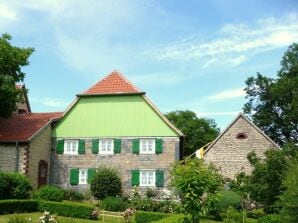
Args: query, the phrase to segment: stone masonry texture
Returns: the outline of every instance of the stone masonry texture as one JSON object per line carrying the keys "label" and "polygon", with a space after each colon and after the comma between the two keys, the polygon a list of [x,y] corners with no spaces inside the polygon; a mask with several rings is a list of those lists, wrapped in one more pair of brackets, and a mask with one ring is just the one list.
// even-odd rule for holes
{"label": "stone masonry texture", "polygon": [[[260,158],[264,158],[264,152],[269,149],[276,148],[274,149],[278,148],[246,120],[240,116],[233,124],[218,140],[204,155],[204,160],[209,163],[213,163],[222,175],[226,178],[233,179],[236,174],[242,171],[246,172],[248,174],[252,172],[252,168],[247,159],[247,154],[252,151],[255,151]],[[236,136],[240,133],[244,133],[248,137],[245,139],[237,139]]]}

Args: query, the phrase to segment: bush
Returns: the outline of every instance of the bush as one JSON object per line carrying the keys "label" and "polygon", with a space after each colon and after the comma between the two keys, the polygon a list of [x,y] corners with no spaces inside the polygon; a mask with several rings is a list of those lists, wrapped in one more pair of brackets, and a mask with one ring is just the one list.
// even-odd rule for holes
{"label": "bush", "polygon": [[283,222],[280,217],[279,215],[275,214],[271,214],[267,215],[263,216],[265,217],[259,218],[257,222],[260,223],[283,223]]}
{"label": "bush", "polygon": [[126,210],[127,206],[127,203],[120,198],[112,197],[106,197],[105,199],[100,202],[100,207],[105,210],[112,211],[113,211],[117,212]]}
{"label": "bush", "polygon": [[137,211],[135,215],[135,222],[138,223],[147,223],[159,220],[164,218],[170,215],[168,215],[168,214],[156,212],[151,212]]}
{"label": "bush", "polygon": [[184,215],[182,214],[174,214],[176,215],[172,215],[168,217],[164,218],[160,220],[151,222],[152,223],[181,223],[185,221],[183,221],[184,219]]}
{"label": "bush", "polygon": [[34,199],[50,201],[55,201],[60,202],[62,201],[64,197],[64,193],[62,189],[56,186],[51,185],[47,185],[40,188],[36,191],[34,192],[33,197]]}
{"label": "bush", "polygon": [[43,212],[45,210],[50,212],[51,213],[61,216],[79,218],[87,219],[91,219],[92,212],[94,211],[94,207],[89,205],[83,204],[57,202],[47,201],[39,201],[38,204],[38,210]]}
{"label": "bush", "polygon": [[242,214],[237,210],[233,207],[228,207],[226,211],[222,213],[221,214],[221,218],[222,218],[224,223],[235,223],[242,222]]}
{"label": "bush", "polygon": [[32,188],[28,179],[23,175],[19,173],[6,173],[0,172],[0,200],[5,199],[28,199],[30,196],[30,192]]}
{"label": "bush", "polygon": [[63,190],[64,194],[64,200],[75,201],[82,201],[84,199],[84,195],[78,192],[72,190],[66,189]]}
{"label": "bush", "polygon": [[212,210],[210,213],[216,217],[217,219],[221,219],[220,216],[221,213],[228,209],[228,207],[232,207],[238,210],[242,209],[241,208],[241,196],[237,193],[233,191],[229,190],[230,191],[221,191],[216,194],[216,195],[218,198],[218,200],[214,202]]}
{"label": "bush", "polygon": [[251,211],[249,211],[247,212],[247,216],[248,218],[252,218],[257,219],[262,217],[265,216],[265,213],[263,209],[255,209]]}
{"label": "bush", "polygon": [[6,214],[17,213],[32,212],[37,211],[38,204],[37,201],[33,200],[1,200],[0,203],[0,214]]}
{"label": "bush", "polygon": [[157,197],[158,193],[158,191],[154,189],[150,188],[147,188],[146,191],[146,198],[149,199]]}
{"label": "bush", "polygon": [[94,197],[101,200],[107,197],[113,197],[120,196],[122,192],[121,183],[121,179],[117,171],[114,169],[109,168],[105,167],[100,167],[94,176],[91,182],[90,188],[92,193]]}
{"label": "bush", "polygon": [[181,213],[181,204],[173,201],[157,201],[145,199],[134,199],[129,202],[129,206],[136,209],[136,210],[149,211],[154,212],[173,213]]}

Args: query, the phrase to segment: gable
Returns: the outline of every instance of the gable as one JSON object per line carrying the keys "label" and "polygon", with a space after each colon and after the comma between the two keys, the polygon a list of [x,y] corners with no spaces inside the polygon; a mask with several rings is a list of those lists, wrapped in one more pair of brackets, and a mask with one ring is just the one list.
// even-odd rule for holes
{"label": "gable", "polygon": [[64,116],[53,130],[52,135],[54,137],[105,137],[120,137],[129,136],[133,137],[141,136],[145,137],[160,136],[177,136],[179,135],[153,108],[142,95],[107,95],[105,96],[79,97],[77,101],[69,111]]}

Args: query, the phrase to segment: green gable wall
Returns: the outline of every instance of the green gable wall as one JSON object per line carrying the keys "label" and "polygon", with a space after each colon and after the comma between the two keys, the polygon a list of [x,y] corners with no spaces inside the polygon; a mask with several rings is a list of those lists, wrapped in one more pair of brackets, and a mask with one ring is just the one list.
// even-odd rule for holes
{"label": "green gable wall", "polygon": [[52,132],[52,137],[71,137],[75,138],[80,137],[98,137],[137,136],[178,136],[176,132],[167,125],[145,100],[141,95],[123,95],[121,96],[105,96],[81,97],[72,108],[59,122],[57,126],[55,126]]}

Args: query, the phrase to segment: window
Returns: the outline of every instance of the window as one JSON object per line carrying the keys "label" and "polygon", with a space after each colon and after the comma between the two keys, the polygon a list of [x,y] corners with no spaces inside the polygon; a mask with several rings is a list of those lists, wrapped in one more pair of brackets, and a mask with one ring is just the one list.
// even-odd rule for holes
{"label": "window", "polygon": [[155,139],[140,139],[140,154],[154,154],[155,152]]}
{"label": "window", "polygon": [[78,140],[65,140],[64,145],[65,150],[65,154],[76,155],[78,154]]}
{"label": "window", "polygon": [[146,171],[140,171],[140,186],[155,186],[155,171],[150,171],[144,170]]}
{"label": "window", "polygon": [[79,172],[79,184],[87,184],[88,173],[86,169],[80,169]]}
{"label": "window", "polygon": [[112,139],[103,139],[105,140],[100,140],[99,145],[99,154],[113,154],[114,152],[113,153],[114,147],[114,140]]}
{"label": "window", "polygon": [[244,133],[238,133],[236,136],[237,139],[246,139],[247,137],[248,136]]}

